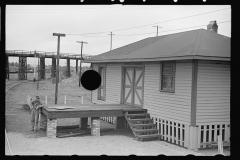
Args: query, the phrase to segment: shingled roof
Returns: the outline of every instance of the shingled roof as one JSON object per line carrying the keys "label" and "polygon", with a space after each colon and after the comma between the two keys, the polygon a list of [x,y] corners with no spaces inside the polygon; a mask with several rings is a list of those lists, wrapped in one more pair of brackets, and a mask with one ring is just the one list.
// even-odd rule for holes
{"label": "shingled roof", "polygon": [[191,59],[198,59],[219,60],[230,61],[230,38],[216,33],[211,31],[208,31],[204,29],[195,30],[160,36],[147,38],[121,47],[98,55],[83,61],[86,63],[112,62],[116,62],[151,61],[168,60]]}

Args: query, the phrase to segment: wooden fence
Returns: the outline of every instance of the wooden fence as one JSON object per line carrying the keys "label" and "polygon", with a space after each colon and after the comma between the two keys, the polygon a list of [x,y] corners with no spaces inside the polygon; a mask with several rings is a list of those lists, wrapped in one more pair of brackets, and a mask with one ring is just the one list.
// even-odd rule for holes
{"label": "wooden fence", "polygon": [[226,141],[229,142],[230,134],[230,124],[213,124],[209,125],[201,125],[197,126],[197,135],[198,139],[197,144],[197,148],[210,148],[210,145],[207,145],[207,142],[217,142],[217,137],[218,135],[222,135],[222,141]]}
{"label": "wooden fence", "polygon": [[[163,140],[173,144],[187,148],[189,148],[190,140],[190,130],[189,132],[190,127],[189,124],[185,124],[179,123],[172,121],[154,117],[150,117],[156,125],[160,135],[162,135],[161,140]],[[197,147],[196,149],[209,148],[212,147],[206,143],[209,142],[216,142],[217,144],[217,137],[222,134],[222,141],[226,141],[229,142],[230,134],[230,124],[215,124],[213,125],[198,125],[196,129],[197,130],[196,134],[198,134],[194,137],[197,137]],[[101,119],[110,123],[114,124],[115,119],[113,118],[115,117],[101,117]],[[129,126],[127,122],[125,123],[128,129],[130,127]]]}
{"label": "wooden fence", "polygon": [[153,123],[156,124],[158,130],[160,135],[162,135],[161,140],[163,140],[168,142],[174,144],[184,147],[188,148],[189,127],[187,124],[183,124],[172,121],[159,118],[154,117],[150,117],[153,119]]}

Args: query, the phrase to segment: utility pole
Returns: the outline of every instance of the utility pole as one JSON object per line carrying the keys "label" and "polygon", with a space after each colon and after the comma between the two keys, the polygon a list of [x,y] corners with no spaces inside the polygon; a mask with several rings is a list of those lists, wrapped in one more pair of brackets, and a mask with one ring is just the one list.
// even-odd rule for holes
{"label": "utility pole", "polygon": [[112,35],[113,35],[115,34],[112,34],[112,31],[111,34],[107,34],[110,35],[111,35],[111,41],[110,52],[112,49]]}
{"label": "utility pole", "polygon": [[58,40],[57,53],[57,61],[56,76],[56,80],[55,95],[55,104],[57,104],[58,89],[59,75],[59,59],[60,45],[60,36],[65,37],[65,34],[55,33],[53,33],[53,36],[58,36]]}
{"label": "utility pole", "polygon": [[[35,84],[36,81],[35,75],[36,67],[37,66],[34,66],[34,79],[33,80]],[[36,51],[35,49],[34,60],[34,65],[36,65]]]}
{"label": "utility pole", "polygon": [[38,76],[37,89],[38,91],[39,86],[39,82],[40,78],[38,77],[40,77],[39,66],[39,53],[38,56]]}
{"label": "utility pole", "polygon": [[79,88],[81,85],[81,69],[82,71],[81,64],[82,59],[83,61],[82,55],[83,43],[87,44],[87,42],[80,41],[76,41],[77,43],[81,43],[81,53],[80,66],[79,80]]}
{"label": "utility pole", "polygon": [[156,26],[151,26],[153,27],[157,27],[157,35],[155,36],[158,36],[158,28],[162,28],[163,27],[158,27],[158,25]]}

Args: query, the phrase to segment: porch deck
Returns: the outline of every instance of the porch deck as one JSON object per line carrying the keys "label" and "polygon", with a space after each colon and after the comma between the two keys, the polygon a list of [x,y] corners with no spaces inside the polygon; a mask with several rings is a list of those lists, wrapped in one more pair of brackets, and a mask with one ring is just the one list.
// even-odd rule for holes
{"label": "porch deck", "polygon": [[147,109],[142,109],[144,108],[137,107],[121,104],[85,104],[81,105],[47,105],[43,108],[42,109],[42,113],[47,116],[48,119],[70,118],[89,117],[98,117],[117,116],[124,116],[125,112],[132,111],[147,111]]}

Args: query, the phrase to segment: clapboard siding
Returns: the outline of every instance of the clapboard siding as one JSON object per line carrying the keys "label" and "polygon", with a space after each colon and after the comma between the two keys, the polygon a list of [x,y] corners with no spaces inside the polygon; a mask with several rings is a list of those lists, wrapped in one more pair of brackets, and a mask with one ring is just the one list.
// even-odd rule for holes
{"label": "clapboard siding", "polygon": [[192,68],[192,64],[188,62],[182,63],[176,62],[175,85],[175,93],[163,92],[159,92],[160,69],[160,64],[145,64],[144,91],[144,108],[148,109],[148,111],[152,116],[185,124],[190,124],[191,108],[191,100]]}
{"label": "clapboard siding", "polygon": [[197,90],[197,97],[196,124],[198,125],[202,125],[210,123],[220,124],[221,123],[230,123],[230,64],[228,63],[221,63],[210,61],[212,62],[203,61],[199,61],[198,67]]}
{"label": "clapboard siding", "polygon": [[[107,65],[106,68],[106,99],[105,101],[99,100],[97,98],[97,90],[94,90],[92,94],[92,102],[98,104],[120,104],[121,85],[121,65]],[[94,70],[98,71],[98,65],[94,65],[93,68]]]}

